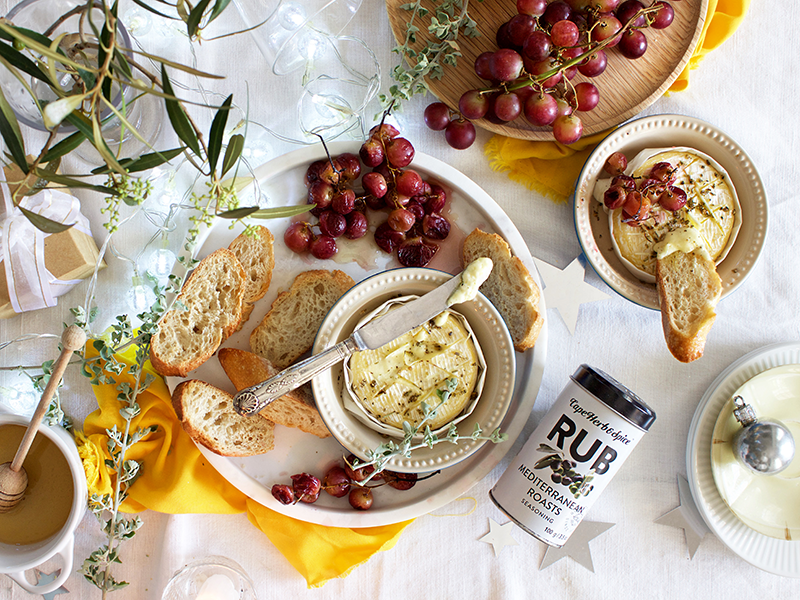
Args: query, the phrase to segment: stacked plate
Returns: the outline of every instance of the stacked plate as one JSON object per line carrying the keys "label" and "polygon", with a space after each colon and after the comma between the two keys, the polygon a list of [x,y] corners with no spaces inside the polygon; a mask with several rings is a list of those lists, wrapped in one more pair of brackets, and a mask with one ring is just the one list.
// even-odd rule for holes
{"label": "stacked plate", "polygon": [[753,406],[758,416],[781,420],[793,434],[796,439],[800,439],[800,342],[769,346],[747,355],[731,365],[717,377],[702,398],[690,426],[687,449],[687,466],[688,478],[695,502],[706,523],[719,539],[741,557],[755,566],[781,576],[800,577],[800,456],[784,471],[771,476],[753,476],[735,461],[727,443],[738,425],[732,420],[731,399],[738,394]]}

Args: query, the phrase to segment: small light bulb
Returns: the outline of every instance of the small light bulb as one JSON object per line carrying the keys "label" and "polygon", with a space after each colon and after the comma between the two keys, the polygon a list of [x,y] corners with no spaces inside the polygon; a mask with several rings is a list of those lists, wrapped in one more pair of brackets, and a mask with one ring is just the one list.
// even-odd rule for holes
{"label": "small light bulb", "polygon": [[152,252],[149,258],[147,272],[160,281],[167,278],[172,272],[176,260],[176,256],[169,248],[158,248]]}
{"label": "small light bulb", "polygon": [[150,32],[153,22],[149,12],[144,10],[137,6],[135,6],[126,11],[122,18],[122,20],[130,33],[134,36],[145,36]]}
{"label": "small light bulb", "polygon": [[278,20],[282,27],[287,30],[292,31],[296,30],[301,27],[306,20],[307,16],[305,9],[302,5],[295,2],[286,2],[279,7],[278,12]]}
{"label": "small light bulb", "polygon": [[130,305],[134,310],[136,315],[150,308],[155,301],[155,294],[149,287],[144,284],[144,279],[138,275],[132,276],[132,286],[127,295],[127,299]]}
{"label": "small light bulb", "polygon": [[325,43],[325,38],[315,31],[311,30],[302,35],[298,42],[298,52],[308,61],[312,61],[323,52],[323,48]]}
{"label": "small light bulb", "polygon": [[38,403],[39,395],[36,391],[31,380],[26,376],[21,375],[11,383],[11,387],[5,387],[1,388],[0,396],[2,397],[2,402],[12,413],[24,416],[32,416]]}

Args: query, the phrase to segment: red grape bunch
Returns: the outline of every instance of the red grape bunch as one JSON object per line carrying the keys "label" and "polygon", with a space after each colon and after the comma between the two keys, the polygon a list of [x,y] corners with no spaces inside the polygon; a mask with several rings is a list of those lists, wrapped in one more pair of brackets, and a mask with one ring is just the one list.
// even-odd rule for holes
{"label": "red grape bunch", "polygon": [[[316,205],[309,211],[319,222],[296,221],[285,230],[284,240],[288,248],[297,253],[309,251],[315,258],[328,259],[338,253],[337,238],[352,239],[362,238],[369,229],[369,210],[373,214],[386,213],[386,220],[378,225],[374,233],[375,242],[380,249],[391,254],[396,252],[398,260],[405,267],[425,267],[438,251],[438,243],[446,239],[450,231],[450,222],[441,214],[447,203],[447,191],[436,183],[423,180],[419,173],[408,168],[415,155],[414,147],[394,126],[383,123],[370,130],[370,136],[360,148],[360,157],[350,153],[312,163],[308,168],[305,179],[308,190],[307,203]],[[353,187],[360,175],[363,189],[357,194]],[[372,170],[361,175],[361,162]]]}
{"label": "red grape bunch", "polygon": [[439,185],[425,181],[416,171],[407,168],[413,160],[415,149],[407,139],[399,137],[399,131],[391,125],[382,124],[372,129],[370,138],[361,146],[360,156],[365,166],[372,168],[372,172],[364,175],[362,183],[367,194],[367,204],[371,209],[388,211],[387,221],[378,226],[374,235],[377,245],[387,253],[397,252],[398,261],[405,267],[425,267],[439,250],[438,242],[445,240],[450,233],[450,222],[441,213],[447,202],[447,192]]}
{"label": "red grape bunch", "polygon": [[[358,467],[358,459],[351,454],[340,464],[336,464],[328,469],[322,480],[307,473],[291,475],[292,484],[274,484],[271,491],[274,498],[284,505],[294,504],[298,502],[313,503],[317,501],[321,492],[324,491],[337,498],[347,495],[350,505],[357,510],[368,510],[373,504],[373,488],[387,485],[398,490],[409,490],[418,482],[436,474],[438,471],[420,479],[416,473],[402,473],[385,470],[375,474],[373,465]],[[370,477],[369,483],[376,481],[376,485],[360,484]]]}
{"label": "red grape bunch", "polygon": [[497,50],[484,52],[477,57],[474,67],[477,76],[491,83],[486,88],[469,90],[460,97],[458,111],[452,111],[442,102],[432,103],[425,111],[425,122],[432,130],[444,130],[447,143],[458,150],[469,147],[475,139],[475,130],[469,120],[485,118],[493,123],[502,124],[523,117],[534,126],[550,126],[557,141],[566,145],[578,141],[583,134],[583,125],[578,113],[594,110],[600,100],[599,88],[589,81],[571,82],[578,74],[590,79],[603,73],[607,65],[607,51],[616,46],[624,57],[633,60],[643,56],[647,48],[646,28],[664,29],[673,22],[674,9],[667,1],[658,0],[646,7],[640,0],[560,0],[549,3],[545,0],[516,0],[517,14],[496,31]]}

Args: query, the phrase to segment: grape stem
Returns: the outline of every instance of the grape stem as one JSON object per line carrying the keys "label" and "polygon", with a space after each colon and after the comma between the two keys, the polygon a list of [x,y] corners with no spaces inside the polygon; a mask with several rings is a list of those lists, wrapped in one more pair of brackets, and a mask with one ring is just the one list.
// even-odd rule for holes
{"label": "grape stem", "polygon": [[[635,28],[633,24],[639,17],[645,17],[661,9],[657,6],[650,6],[642,9],[632,16],[617,33],[604,40],[589,48],[586,52],[542,74],[534,76],[528,74],[516,80],[511,84],[503,84],[498,87],[494,87],[478,90],[482,94],[514,91],[534,84],[540,87],[542,82],[572,67],[578,65],[591,55],[607,47],[626,32]],[[588,33],[591,34],[591,28]]]}

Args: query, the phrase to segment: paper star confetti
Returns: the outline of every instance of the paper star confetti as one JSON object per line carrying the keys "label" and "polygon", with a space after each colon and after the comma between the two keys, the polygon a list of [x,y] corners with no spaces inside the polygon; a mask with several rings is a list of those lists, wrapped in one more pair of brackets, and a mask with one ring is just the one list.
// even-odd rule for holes
{"label": "paper star confetti", "polygon": [[563,558],[569,556],[579,564],[590,571],[594,572],[590,549],[588,543],[615,525],[614,523],[582,521],[564,545],[560,548],[548,546],[538,570],[543,570]]}
{"label": "paper star confetti", "polygon": [[580,305],[584,303],[607,299],[609,296],[584,281],[585,272],[578,256],[563,271],[552,265],[538,259],[534,259],[537,268],[543,280],[545,301],[547,308],[556,308],[560,314],[571,335],[574,334]]}
{"label": "paper star confetti", "polygon": [[518,545],[518,542],[512,537],[511,533],[514,523],[510,521],[502,526],[489,517],[490,528],[490,532],[483,536],[479,540],[492,545],[496,556],[498,556],[504,547],[509,546]]}
{"label": "paper star confetti", "polygon": [[689,552],[689,558],[692,559],[703,539],[710,531],[699,512],[693,500],[688,482],[683,476],[678,475],[678,482],[680,505],[657,519],[655,523],[683,529]]}
{"label": "paper star confetti", "polygon": [[[37,569],[34,571],[37,581],[37,586],[43,586],[54,581],[59,576],[61,571],[57,570],[51,573],[45,574]],[[63,585],[52,592],[48,593],[42,595],[45,600],[53,600],[56,595],[66,594],[70,593]]]}

